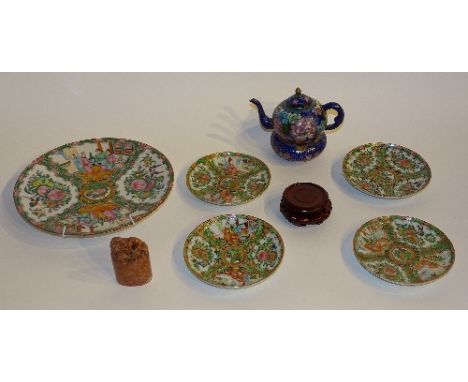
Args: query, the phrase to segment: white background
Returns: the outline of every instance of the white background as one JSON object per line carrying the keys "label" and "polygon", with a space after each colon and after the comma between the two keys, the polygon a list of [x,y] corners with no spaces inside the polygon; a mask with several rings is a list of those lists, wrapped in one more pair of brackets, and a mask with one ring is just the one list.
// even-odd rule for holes
{"label": "white background", "polygon": [[[466,49],[466,2],[462,0],[378,2],[367,0],[323,2],[298,0],[293,3],[240,0],[233,3],[208,0],[171,2],[107,0],[97,1],[22,0],[14,2],[0,2],[0,67],[6,71],[259,71],[466,71],[468,64]],[[113,380],[118,381],[157,379],[164,380],[214,380],[237,381],[241,378],[275,381],[317,379],[327,381],[341,379],[367,381],[413,380],[438,381],[466,381],[466,311],[267,311],[140,311],[45,311],[2,312],[0,332],[2,340],[0,377],[9,381],[44,379],[51,381]],[[456,269],[463,254],[459,238],[443,223],[433,220],[453,239],[457,252]],[[452,165],[451,150],[467,127],[463,120],[444,155]],[[266,92],[256,95],[273,106],[286,96],[283,89],[276,89],[277,96],[265,99]],[[22,154],[23,164],[15,163],[1,179],[7,183],[28,159]],[[450,108],[445,126],[451,126],[453,112],[459,119],[459,110]],[[308,93],[326,102],[324,94],[308,88]],[[460,190],[453,184],[447,184],[450,194]],[[327,87],[331,98],[338,101],[338,94]],[[329,146],[323,156],[339,153]],[[414,145],[432,164],[436,165],[418,145]],[[336,142],[346,126],[331,137]],[[45,150],[42,146],[30,154],[34,156]],[[465,295],[467,289],[457,289],[454,294]],[[30,136],[23,147],[35,144]],[[8,134],[1,124],[2,140]],[[451,171],[445,166],[437,176]],[[458,204],[457,211],[467,207]],[[26,284],[27,278],[17,276]]]}
{"label": "white background", "polygon": [[[5,74],[0,77],[0,124],[4,132],[1,166],[2,179],[1,232],[0,305],[9,308],[275,308],[468,308],[468,297],[461,291],[468,289],[467,269],[466,202],[468,159],[466,148],[468,129],[460,129],[468,118],[467,100],[468,74],[208,74],[143,74]],[[175,184],[168,199],[155,214],[119,235],[140,237],[150,248],[154,278],[148,285],[136,288],[123,287],[116,283],[109,255],[110,235],[93,239],[59,238],[38,231],[24,222],[16,212],[11,195],[17,176],[31,160],[50,149],[75,140],[108,136],[130,138],[150,144],[169,157],[175,172]],[[265,219],[278,229],[284,240],[286,250],[281,266],[268,280],[254,287],[242,290],[218,289],[200,282],[185,267],[182,250],[187,235],[201,222],[221,213],[245,213]],[[434,283],[419,287],[401,287],[383,282],[362,269],[352,254],[352,238],[361,224],[374,217],[391,214],[416,216],[441,228],[453,242],[457,254],[454,267],[445,277]],[[268,113],[282,100],[292,94],[297,86],[324,102],[337,101],[347,113],[342,128],[328,135],[328,145],[320,156],[310,162],[293,163],[276,156],[269,144],[270,135],[260,128],[256,110],[248,101],[252,96],[262,100]],[[363,194],[349,186],[341,173],[342,158],[356,145],[375,141],[391,142],[409,147],[421,154],[431,166],[434,177],[423,192],[402,200],[383,200]],[[225,150],[244,152],[262,159],[271,169],[272,183],[261,197],[241,206],[227,207],[208,205],[193,197],[185,185],[186,168],[196,159],[210,153]],[[278,210],[283,188],[297,181],[316,182],[327,189],[333,204],[332,215],[323,225],[298,228],[287,222]]]}

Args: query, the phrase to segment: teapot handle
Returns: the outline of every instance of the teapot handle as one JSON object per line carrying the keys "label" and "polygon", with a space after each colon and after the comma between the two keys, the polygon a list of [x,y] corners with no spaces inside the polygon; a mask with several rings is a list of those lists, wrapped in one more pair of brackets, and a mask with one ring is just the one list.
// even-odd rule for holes
{"label": "teapot handle", "polygon": [[323,105],[323,110],[324,108],[325,114],[328,110],[332,109],[334,110],[338,113],[337,115],[334,119],[333,123],[329,124],[326,126],[326,130],[333,130],[338,127],[340,126],[344,119],[344,111],[341,106],[337,103],[333,102],[330,102]]}

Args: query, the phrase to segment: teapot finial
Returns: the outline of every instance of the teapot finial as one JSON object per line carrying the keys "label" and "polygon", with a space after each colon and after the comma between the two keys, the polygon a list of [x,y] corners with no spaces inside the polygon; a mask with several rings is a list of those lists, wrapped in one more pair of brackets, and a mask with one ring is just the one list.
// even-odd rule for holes
{"label": "teapot finial", "polygon": [[302,91],[298,86],[295,91],[296,96],[297,95],[301,95]]}

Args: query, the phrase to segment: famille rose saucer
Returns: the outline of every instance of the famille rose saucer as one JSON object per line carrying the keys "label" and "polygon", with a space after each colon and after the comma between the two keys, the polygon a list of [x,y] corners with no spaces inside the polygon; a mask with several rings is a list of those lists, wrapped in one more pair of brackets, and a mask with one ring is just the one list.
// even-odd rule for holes
{"label": "famille rose saucer", "polygon": [[17,210],[23,218],[37,228],[49,233],[65,236],[96,236],[120,230],[136,223],[154,211],[167,197],[172,187],[174,176],[171,165],[166,157],[156,149],[146,144],[131,140],[114,138],[101,138],[84,140],[67,144],[45,153],[32,162],[19,176],[14,189],[14,199]]}
{"label": "famille rose saucer", "polygon": [[186,240],[184,248],[184,256],[185,262],[190,271],[200,280],[213,286],[225,288],[240,288],[252,286],[262,281],[271,275],[281,263],[284,251],[284,244],[278,231],[265,221],[252,216],[240,214],[234,215],[230,214],[213,217],[201,224],[192,231]]}
{"label": "famille rose saucer", "polygon": [[443,232],[434,226],[417,218],[394,215],[379,217],[369,221],[362,225],[355,234],[353,245],[356,258],[365,269],[375,276],[389,282],[401,285],[421,285],[437,280],[449,271],[455,261],[455,253],[453,245]]}
{"label": "famille rose saucer", "polygon": [[270,172],[266,164],[256,158],[246,154],[230,152],[220,152],[211,154],[199,159],[193,163],[187,172],[186,179],[187,188],[198,198],[209,203],[219,205],[238,205],[248,202],[257,197],[266,190],[270,182],[271,177]]}
{"label": "famille rose saucer", "polygon": [[343,173],[345,177],[354,187],[363,192],[376,197],[387,198],[402,198],[410,196],[420,191],[426,187],[431,178],[431,171],[429,165],[420,155],[409,149],[395,144],[375,143],[368,143],[355,148],[346,155],[343,161]]}

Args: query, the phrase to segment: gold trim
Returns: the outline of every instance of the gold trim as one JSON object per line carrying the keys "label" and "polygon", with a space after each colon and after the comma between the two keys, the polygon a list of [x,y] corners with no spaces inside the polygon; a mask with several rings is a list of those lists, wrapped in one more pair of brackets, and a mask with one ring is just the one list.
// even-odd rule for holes
{"label": "gold trim", "polygon": [[[161,152],[149,144],[131,139],[125,138],[103,137],[101,138],[92,138],[75,141],[59,146],[46,152],[38,157],[26,166],[19,175],[17,180],[13,189],[13,199],[15,207],[17,211],[24,221],[38,230],[51,235],[64,238],[91,238],[103,236],[124,230],[139,223],[149,217],[160,208],[160,207],[168,198],[173,188],[175,175],[172,165],[167,157]],[[141,215],[135,218],[130,218],[131,214],[127,215],[128,219],[128,223],[122,224],[117,227],[93,234],[81,234],[75,233],[62,235],[62,234],[43,229],[27,219],[20,210],[16,202],[16,195],[18,191],[19,184],[18,183],[20,178],[26,170],[30,168],[41,157],[71,145],[75,145],[84,142],[101,142],[104,140],[122,140],[135,142],[147,146],[156,151],[163,161],[165,161],[169,166],[169,173],[172,178],[168,184],[166,195],[156,204],[153,207],[147,214]]]}
{"label": "gold trim", "polygon": [[[221,152],[217,152],[210,154],[201,157],[191,164],[187,170],[185,179],[187,187],[191,193],[193,195],[199,200],[212,205],[225,206],[235,206],[245,204],[250,202],[256,199],[264,193],[268,188],[271,182],[271,178],[272,178],[270,170],[266,163],[256,157],[249,154],[242,153],[238,152],[226,151]],[[221,154],[229,154],[248,157],[254,159],[263,164],[268,174],[268,181],[264,189],[258,194],[252,198],[246,201],[238,203],[225,203],[221,204],[208,201],[198,196],[196,192],[194,192],[190,186],[189,181],[189,177],[192,172],[196,166],[198,161],[211,158]],[[217,176],[216,180],[220,179]]]}
{"label": "gold trim", "polygon": [[[447,275],[453,266],[455,262],[455,251],[454,247],[452,243],[445,233],[437,227],[430,223],[418,218],[408,216],[396,215],[384,215],[369,220],[362,224],[357,230],[354,236],[353,241],[353,251],[356,259],[363,269],[367,272],[375,277],[380,279],[386,282],[401,286],[420,286],[432,283],[439,280],[443,277]],[[372,272],[365,268],[363,264],[360,260],[356,246],[357,239],[362,230],[369,224],[373,222],[380,222],[380,220],[388,221],[393,219],[414,220],[422,223],[428,226],[436,231],[442,235],[447,241],[450,245],[450,249],[452,254],[452,259],[450,264],[444,273],[437,277],[431,280],[425,282],[415,283],[406,283],[398,282],[383,278],[379,275]]]}
{"label": "gold trim", "polygon": [[[432,171],[429,165],[425,159],[420,154],[413,150],[401,145],[391,143],[377,142],[371,142],[369,143],[363,144],[355,147],[348,152],[344,157],[342,163],[342,175],[348,182],[354,188],[363,193],[377,198],[384,199],[394,200],[403,199],[410,197],[419,193],[426,189],[430,182],[432,178]],[[406,150],[420,157],[429,170],[429,177],[427,182],[424,187],[417,191],[406,195],[400,196],[385,196],[377,195],[362,189],[352,182],[346,169],[346,164],[352,151],[369,146],[392,146]]]}
{"label": "gold trim", "polygon": [[[257,285],[263,282],[267,279],[271,277],[278,269],[282,263],[284,257],[285,247],[284,242],[278,230],[274,226],[262,219],[252,215],[242,214],[220,214],[222,215],[217,215],[210,218],[197,225],[188,235],[185,241],[183,251],[184,261],[187,267],[192,274],[199,280],[208,285],[219,288],[224,289],[231,290],[235,290],[249,288]],[[227,217],[230,216],[243,216],[249,220],[259,220],[261,221],[275,231],[279,240],[282,249],[280,259],[278,263],[271,273],[267,276],[256,282],[248,285],[240,286],[227,286],[211,283],[201,278],[198,274],[194,272],[189,264],[187,252],[188,250],[189,240],[188,242],[189,237],[203,226],[211,222],[216,219],[223,217]]]}

